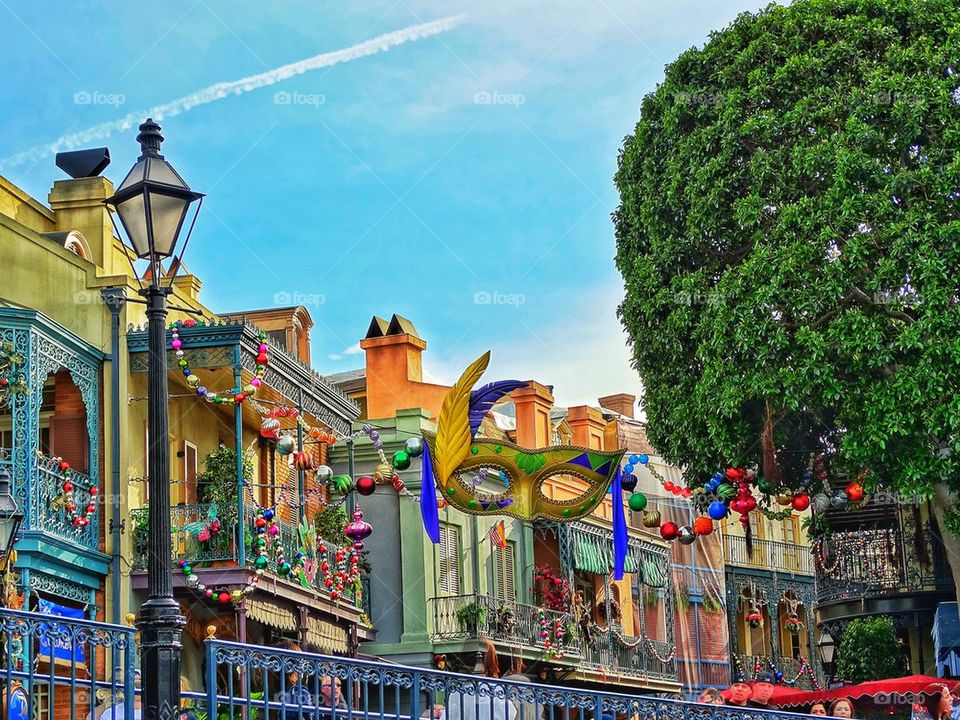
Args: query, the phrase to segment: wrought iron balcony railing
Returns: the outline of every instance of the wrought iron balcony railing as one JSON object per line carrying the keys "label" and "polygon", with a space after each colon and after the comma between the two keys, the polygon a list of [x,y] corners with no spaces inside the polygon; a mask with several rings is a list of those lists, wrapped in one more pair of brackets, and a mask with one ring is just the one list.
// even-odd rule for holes
{"label": "wrought iron balcony railing", "polygon": [[[41,531],[89,549],[98,549],[99,514],[101,505],[99,496],[90,496],[91,480],[86,475],[71,469],[69,477],[64,474],[52,459],[37,459],[33,467],[32,480],[26,483],[25,492],[29,494],[29,503],[20,508],[25,514],[22,530]],[[0,465],[5,466],[14,478],[15,485],[19,485],[9,449],[0,448]],[[79,516],[90,519],[87,524],[72,524],[66,505],[68,498],[77,505]],[[96,511],[88,514],[85,510],[92,500],[97,506]],[[68,479],[73,489],[68,494],[63,488]]]}
{"label": "wrought iron balcony railing", "polygon": [[918,534],[915,528],[887,527],[834,533],[823,539],[815,550],[817,600],[821,603],[873,597],[908,595],[925,592],[952,591],[954,586],[944,559],[942,548],[925,528]]}
{"label": "wrought iron balcony railing", "polygon": [[545,653],[545,639],[540,635],[546,631],[555,647],[554,635],[559,627],[563,632],[563,654],[580,657],[581,650],[573,619],[570,614],[540,608],[513,601],[503,600],[484,595],[469,594],[435,597],[430,600],[430,616],[432,620],[431,637],[435,640],[454,640],[488,638],[494,641],[539,650]]}
{"label": "wrought iron balcony railing", "polygon": [[[171,526],[173,538],[172,559],[173,564],[186,559],[194,569],[202,569],[206,564],[235,565],[239,563],[238,540],[238,529],[235,510],[214,512],[214,504],[180,504],[171,508]],[[149,534],[148,507],[132,510],[131,516],[133,521],[133,566],[135,570],[146,570],[149,550]],[[280,543],[285,557],[291,559],[303,550],[298,528],[294,522],[277,519],[279,533],[272,541]],[[252,548],[255,508],[245,507],[244,512],[246,550],[245,555],[247,566],[252,568],[256,554]],[[322,592],[327,592],[321,572],[316,572],[303,582],[288,576],[287,581]],[[201,542],[197,539],[198,531],[215,517],[221,522],[221,530],[208,541]],[[345,588],[341,595],[341,600],[359,605],[361,601],[352,590]],[[266,571],[276,575],[272,562]],[[336,544],[327,542],[328,547],[333,548]]]}
{"label": "wrought iron balcony railing", "polygon": [[752,554],[748,553],[745,537],[727,534],[724,538],[725,557],[727,564],[741,567],[771,570],[779,572],[803,575],[814,575],[814,570],[809,547],[805,545],[760,539],[754,539],[752,543]]}
{"label": "wrought iron balcony railing", "polygon": [[819,667],[804,661],[799,658],[767,655],[754,655],[738,654],[737,657],[744,672],[743,678],[738,676],[735,668],[733,681],[749,680],[753,678],[757,667],[762,674],[772,672],[776,669],[783,674],[783,682],[798,689],[805,690],[814,689],[814,680],[809,672],[813,672],[817,677],[817,681],[822,684],[826,682]]}
{"label": "wrought iron balcony railing", "polygon": [[[499,643],[534,651],[556,663],[568,663],[613,675],[676,680],[677,672],[674,649],[667,643],[641,638],[624,636],[622,632],[599,629],[586,642],[571,614],[549,610],[513,601],[503,600],[484,595],[467,594],[431,598],[430,602],[431,636],[434,641],[479,639],[487,638]],[[563,633],[561,651],[558,646],[556,635],[558,630]],[[548,638],[552,644],[549,651],[545,644]]]}

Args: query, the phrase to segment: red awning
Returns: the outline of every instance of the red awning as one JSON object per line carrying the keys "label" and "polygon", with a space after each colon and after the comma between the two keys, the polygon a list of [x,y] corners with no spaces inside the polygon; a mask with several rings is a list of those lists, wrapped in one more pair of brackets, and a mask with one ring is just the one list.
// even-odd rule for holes
{"label": "red awning", "polygon": [[770,704],[781,706],[807,705],[817,702],[828,702],[837,698],[846,697],[854,699],[873,698],[881,694],[906,693],[922,693],[932,684],[946,684],[952,691],[957,682],[924,675],[913,675],[904,677],[872,681],[830,689],[807,691],[791,691],[779,695],[775,694]]}

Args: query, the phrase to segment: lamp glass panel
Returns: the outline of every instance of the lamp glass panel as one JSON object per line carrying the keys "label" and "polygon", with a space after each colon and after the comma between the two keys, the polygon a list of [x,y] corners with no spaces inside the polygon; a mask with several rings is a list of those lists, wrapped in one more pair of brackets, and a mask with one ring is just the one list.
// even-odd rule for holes
{"label": "lamp glass panel", "polygon": [[162,183],[184,189],[189,189],[185,182],[179,175],[165,160],[156,158],[149,158],[147,168],[146,179],[150,181]]}
{"label": "lamp glass panel", "polygon": [[191,199],[162,194],[151,190],[149,193],[153,231],[154,249],[158,256],[169,257],[174,253],[178,234],[190,203]]}
{"label": "lamp glass panel", "polygon": [[150,256],[150,242],[147,229],[144,194],[137,194],[116,204],[116,209],[125,230],[133,245],[136,255],[142,259]]}

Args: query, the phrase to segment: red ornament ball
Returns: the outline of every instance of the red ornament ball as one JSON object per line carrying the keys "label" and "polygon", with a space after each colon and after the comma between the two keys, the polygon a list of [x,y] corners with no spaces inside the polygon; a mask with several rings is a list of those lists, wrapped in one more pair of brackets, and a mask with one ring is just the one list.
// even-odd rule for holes
{"label": "red ornament ball", "polygon": [[673,492],[675,487],[674,483],[668,481],[663,484],[663,486],[664,490],[668,492]]}
{"label": "red ornament ball", "polygon": [[98,495],[98,488],[96,487],[91,487],[89,490],[89,496],[94,497]]}
{"label": "red ornament ball", "polygon": [[859,502],[863,500],[865,494],[863,486],[858,482],[854,481],[847,486],[845,490],[848,498],[850,502]]}
{"label": "red ornament ball", "polygon": [[59,466],[59,468],[61,472],[65,472],[70,469],[70,464],[66,461],[60,461]]}
{"label": "red ornament ball", "polygon": [[72,491],[74,486],[71,482],[67,481],[62,484],[62,488],[64,492],[68,493]]}
{"label": "red ornament ball", "polygon": [[219,594],[217,600],[222,604],[226,604],[230,601],[231,597],[229,593],[224,591]]}
{"label": "red ornament ball", "polygon": [[698,535],[710,535],[713,531],[713,521],[708,516],[700,516],[695,519],[693,526],[694,533]]}
{"label": "red ornament ball", "polygon": [[372,495],[376,489],[376,483],[373,477],[367,476],[357,478],[355,486],[356,490],[360,495],[367,496]]}
{"label": "red ornament ball", "polygon": [[799,512],[806,510],[810,504],[810,499],[808,495],[804,494],[798,494],[793,497],[792,502],[792,507]]}
{"label": "red ornament ball", "polygon": [[675,540],[679,533],[679,528],[677,524],[668,520],[660,526],[660,531],[661,537],[665,540]]}

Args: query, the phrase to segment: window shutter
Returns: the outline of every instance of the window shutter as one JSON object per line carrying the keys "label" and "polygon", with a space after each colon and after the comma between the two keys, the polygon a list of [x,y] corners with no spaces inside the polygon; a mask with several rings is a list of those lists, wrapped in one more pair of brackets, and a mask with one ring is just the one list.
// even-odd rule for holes
{"label": "window shutter", "polygon": [[86,415],[82,414],[56,415],[52,416],[50,422],[51,428],[52,454],[61,457],[74,469],[83,474],[89,474],[89,446],[86,425]]}
{"label": "window shutter", "polygon": [[197,490],[198,458],[197,447],[188,441],[184,441],[184,467],[185,501],[189,504],[197,503]]}
{"label": "window shutter", "polygon": [[515,576],[514,553],[514,545],[513,541],[508,541],[505,548],[495,548],[494,560],[495,576],[495,586],[496,598],[504,600],[515,600]]}
{"label": "window shutter", "polygon": [[460,569],[460,531],[458,527],[446,524],[441,524],[440,529],[439,560],[440,571],[439,586],[441,591],[454,595],[461,594]]}

